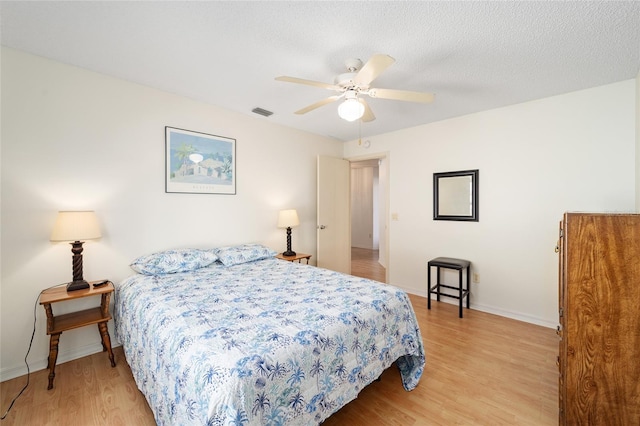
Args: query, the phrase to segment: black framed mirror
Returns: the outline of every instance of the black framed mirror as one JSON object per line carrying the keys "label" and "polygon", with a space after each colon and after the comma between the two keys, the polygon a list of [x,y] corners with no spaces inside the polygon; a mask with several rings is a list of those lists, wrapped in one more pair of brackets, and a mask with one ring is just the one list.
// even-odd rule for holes
{"label": "black framed mirror", "polygon": [[433,173],[434,220],[467,221],[479,221],[478,216],[478,189],[479,169],[473,170]]}

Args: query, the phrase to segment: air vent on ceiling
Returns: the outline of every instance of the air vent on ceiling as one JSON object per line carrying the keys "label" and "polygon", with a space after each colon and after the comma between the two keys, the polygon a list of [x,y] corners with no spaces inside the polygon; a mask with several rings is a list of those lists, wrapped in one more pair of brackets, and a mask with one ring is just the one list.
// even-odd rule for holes
{"label": "air vent on ceiling", "polygon": [[273,114],[273,112],[257,107],[253,109],[252,112],[263,116],[268,117]]}

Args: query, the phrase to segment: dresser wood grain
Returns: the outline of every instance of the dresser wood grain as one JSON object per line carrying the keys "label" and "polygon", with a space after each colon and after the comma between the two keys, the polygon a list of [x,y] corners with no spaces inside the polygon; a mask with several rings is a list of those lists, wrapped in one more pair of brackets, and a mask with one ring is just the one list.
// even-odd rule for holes
{"label": "dresser wood grain", "polygon": [[566,213],[560,225],[559,314],[559,400],[561,425],[640,425],[640,214],[600,214]]}

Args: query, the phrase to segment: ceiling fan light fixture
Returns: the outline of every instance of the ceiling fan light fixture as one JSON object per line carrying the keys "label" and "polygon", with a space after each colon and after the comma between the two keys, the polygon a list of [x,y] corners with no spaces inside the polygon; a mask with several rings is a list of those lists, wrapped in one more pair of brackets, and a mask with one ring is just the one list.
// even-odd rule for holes
{"label": "ceiling fan light fixture", "polygon": [[347,121],[352,122],[359,119],[363,116],[365,109],[364,105],[355,97],[351,98],[347,98],[343,103],[339,105],[338,110],[338,115],[343,119]]}
{"label": "ceiling fan light fixture", "polygon": [[295,114],[305,114],[327,104],[338,101],[344,97],[344,101],[338,106],[338,116],[347,121],[352,122],[360,119],[364,122],[371,122],[376,118],[364,97],[359,99],[359,95],[375,98],[396,100],[423,103],[428,103],[434,101],[434,95],[430,93],[417,92],[404,90],[386,89],[371,87],[371,83],[390,66],[395,62],[394,58],[385,54],[375,54],[363,65],[360,59],[350,59],[345,64],[348,72],[340,74],[336,77],[333,84],[293,77],[285,76],[276,77],[275,80],[318,87],[334,91],[340,94],[323,99],[295,112]]}

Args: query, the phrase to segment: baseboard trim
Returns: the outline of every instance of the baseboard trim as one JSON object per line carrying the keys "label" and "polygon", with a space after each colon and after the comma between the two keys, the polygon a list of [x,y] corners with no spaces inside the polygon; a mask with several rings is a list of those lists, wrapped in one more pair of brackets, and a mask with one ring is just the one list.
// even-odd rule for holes
{"label": "baseboard trim", "polygon": [[[480,311],[508,318],[546,327],[554,329],[557,327],[557,322],[518,312],[515,312],[487,305],[470,303],[470,308]],[[458,304],[457,300],[445,298],[441,298],[440,303],[448,303],[454,305]],[[414,291],[402,288],[408,293],[426,298],[425,294],[420,294]],[[433,296],[431,300],[435,300],[435,296]]]}
{"label": "baseboard trim", "polygon": [[[71,350],[59,352],[56,365],[60,365],[60,364],[97,353],[104,351],[102,345],[100,342],[75,348]],[[18,367],[5,368],[0,371],[0,382],[2,382],[16,378],[27,374],[27,367],[24,363]],[[35,372],[48,368],[48,358],[42,358],[34,361],[28,361],[30,372]],[[121,346],[118,344],[113,347]]]}

